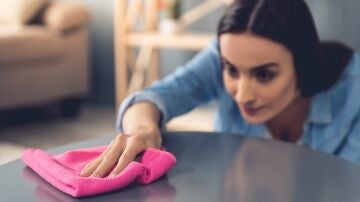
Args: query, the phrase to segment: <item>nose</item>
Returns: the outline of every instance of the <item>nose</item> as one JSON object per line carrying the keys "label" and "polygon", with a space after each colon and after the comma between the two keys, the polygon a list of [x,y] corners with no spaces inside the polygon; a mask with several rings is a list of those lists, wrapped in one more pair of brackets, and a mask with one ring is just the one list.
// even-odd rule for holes
{"label": "nose", "polygon": [[242,78],[241,80],[240,78],[237,84],[237,90],[235,95],[235,99],[237,103],[245,104],[247,105],[253,103],[255,99],[255,97],[251,82],[251,80],[247,78]]}

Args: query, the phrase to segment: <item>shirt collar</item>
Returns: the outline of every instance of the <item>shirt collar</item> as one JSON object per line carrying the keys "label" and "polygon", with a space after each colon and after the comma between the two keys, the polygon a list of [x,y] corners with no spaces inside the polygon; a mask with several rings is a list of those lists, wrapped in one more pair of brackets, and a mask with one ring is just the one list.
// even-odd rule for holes
{"label": "shirt collar", "polygon": [[327,124],[331,123],[332,119],[332,103],[331,98],[328,93],[324,92],[319,94],[318,94],[313,97],[311,102],[310,111],[309,115],[307,119],[307,122],[315,124]]}

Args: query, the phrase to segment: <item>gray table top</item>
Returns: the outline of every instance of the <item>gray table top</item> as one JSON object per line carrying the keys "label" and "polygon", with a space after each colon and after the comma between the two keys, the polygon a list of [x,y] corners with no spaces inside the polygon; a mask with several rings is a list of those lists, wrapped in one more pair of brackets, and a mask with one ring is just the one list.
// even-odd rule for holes
{"label": "gray table top", "polygon": [[[97,196],[82,198],[74,198],[59,191],[50,185],[19,160],[0,166],[0,201],[12,202],[17,201],[148,201],[220,201],[267,202],[309,202],[313,201],[320,202],[351,202],[360,201],[360,166],[356,164],[320,152],[281,142],[255,138],[249,138],[237,135],[198,133],[164,133],[164,146],[177,157],[177,164],[169,171],[167,175],[149,185],[141,185],[133,184],[121,190]],[[59,153],[67,150],[108,144],[114,136],[107,136],[101,138],[64,146],[51,150],[51,152]]]}

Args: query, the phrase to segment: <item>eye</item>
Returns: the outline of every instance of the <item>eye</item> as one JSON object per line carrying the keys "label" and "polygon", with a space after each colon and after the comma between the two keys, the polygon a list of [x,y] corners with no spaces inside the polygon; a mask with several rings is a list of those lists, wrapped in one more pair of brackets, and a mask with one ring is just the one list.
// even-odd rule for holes
{"label": "eye", "polygon": [[262,83],[267,83],[271,81],[275,76],[275,73],[267,70],[260,70],[256,72],[255,71],[255,75],[256,79]]}
{"label": "eye", "polygon": [[239,73],[237,69],[233,66],[229,64],[225,63],[223,63],[224,70],[228,73],[227,74],[234,78],[237,78],[239,75]]}

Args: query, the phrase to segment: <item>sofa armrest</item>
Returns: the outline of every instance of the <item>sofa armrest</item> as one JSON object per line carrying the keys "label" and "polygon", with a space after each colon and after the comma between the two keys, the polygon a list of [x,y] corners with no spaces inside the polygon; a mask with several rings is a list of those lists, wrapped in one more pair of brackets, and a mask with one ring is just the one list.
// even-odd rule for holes
{"label": "sofa armrest", "polygon": [[64,1],[57,0],[50,3],[43,16],[43,21],[48,28],[53,31],[57,33],[63,33],[82,26],[86,24],[90,21],[90,12],[88,9],[81,5]]}

